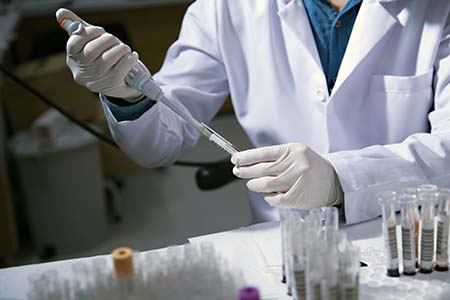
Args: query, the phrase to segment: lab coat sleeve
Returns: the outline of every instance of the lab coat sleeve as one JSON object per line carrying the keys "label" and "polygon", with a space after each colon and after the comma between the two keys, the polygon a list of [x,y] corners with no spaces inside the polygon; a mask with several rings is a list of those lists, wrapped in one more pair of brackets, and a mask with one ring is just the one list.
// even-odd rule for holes
{"label": "lab coat sleeve", "polygon": [[450,187],[450,22],[448,22],[443,34],[440,46],[436,56],[434,67],[434,109],[428,116],[431,127],[431,133],[420,133],[409,136],[406,140],[399,144],[377,145],[354,151],[345,151],[328,154],[327,157],[333,165],[340,180],[344,192],[345,214],[347,223],[351,224],[367,220],[380,215],[381,211],[378,205],[377,198],[378,193],[385,190],[397,190],[403,187],[426,183],[431,183],[443,187]]}
{"label": "lab coat sleeve", "polygon": [[[173,101],[177,101],[181,103],[201,122],[209,123],[221,107],[229,92],[228,83],[219,48],[217,36],[216,0],[199,0],[192,4],[186,12],[178,40],[169,48],[165,61],[159,73],[155,74],[154,79],[162,89],[166,97]],[[171,164],[181,155],[195,145],[200,136],[198,132],[159,102],[135,120],[119,121],[115,118],[109,106],[103,101],[103,106],[112,136],[123,151],[134,161],[138,164],[145,167],[153,167]]]}

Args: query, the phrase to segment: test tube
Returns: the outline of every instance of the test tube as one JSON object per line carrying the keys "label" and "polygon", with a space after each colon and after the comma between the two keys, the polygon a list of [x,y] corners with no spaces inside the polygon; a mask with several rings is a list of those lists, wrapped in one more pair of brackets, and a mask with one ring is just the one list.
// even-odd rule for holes
{"label": "test tube", "polygon": [[[323,246],[323,241],[317,238],[313,240],[311,247],[308,249],[307,270],[307,281],[309,284],[307,290],[308,295],[310,300],[318,300],[322,299],[323,295],[322,290],[322,284],[324,280],[325,272],[325,264],[323,258],[325,254],[323,250],[327,248]],[[317,236],[320,232],[316,232]]]}
{"label": "test tube", "polygon": [[293,284],[292,275],[293,275],[291,267],[292,266],[291,259],[292,254],[291,243],[293,232],[292,233],[294,218],[295,218],[293,210],[289,209],[281,209],[280,214],[283,219],[281,220],[282,240],[283,261],[282,270],[284,272],[283,277],[287,286],[287,294],[292,297],[292,288]]}
{"label": "test tube", "polygon": [[325,277],[325,285],[326,299],[331,300],[335,300],[339,299],[339,283],[338,285],[339,276],[338,272],[339,268],[339,263],[338,256],[337,245],[334,245],[334,247],[328,250],[324,258],[325,268],[326,268]]}
{"label": "test tube", "polygon": [[345,251],[339,253],[339,261],[340,283],[340,299],[353,300],[357,300],[359,297],[359,280],[360,258],[360,253],[359,248],[355,246],[349,242],[346,243],[348,244],[344,247]]}
{"label": "test tube", "polygon": [[420,257],[419,264],[419,271],[422,273],[431,273],[433,269],[434,243],[434,227],[435,207],[437,200],[438,190],[436,186],[427,184],[419,186],[419,203],[421,206],[421,219],[420,242],[420,249],[419,253]]}
{"label": "test tube", "polygon": [[417,206],[417,200],[415,195],[409,193],[407,194],[402,194],[400,198],[401,204],[401,223],[402,243],[403,265],[403,273],[406,275],[416,275],[416,260],[417,262],[416,253],[416,246],[415,229],[417,220],[416,216]]}
{"label": "test tube", "polygon": [[297,236],[295,240],[292,244],[292,259],[291,261],[292,265],[293,279],[293,295],[294,299],[298,300],[302,300],[307,299],[307,282],[306,278],[307,258],[307,253],[308,239],[311,237],[306,226],[303,221],[297,221],[296,226]]}
{"label": "test tube", "polygon": [[[414,230],[415,238],[415,251],[416,249],[415,257],[416,261],[415,263],[417,269],[419,267],[418,263],[419,251],[419,241],[420,221],[420,215],[418,207],[418,202],[415,208],[415,226]],[[405,195],[410,195],[416,197],[416,202],[418,199],[418,188],[414,187],[409,187],[402,189],[402,194]]]}
{"label": "test tube", "polygon": [[436,260],[435,271],[448,271],[449,269],[448,263],[449,257],[449,230],[450,224],[449,220],[450,208],[450,189],[441,189],[439,193],[438,221],[437,222],[437,235],[436,256]]}
{"label": "test tube", "polygon": [[279,208],[278,211],[279,211],[280,221],[281,238],[282,258],[282,277],[281,281],[282,283],[286,283],[286,258],[287,254],[286,253],[286,231],[287,223],[288,209],[284,208]]}
{"label": "test tube", "polygon": [[324,226],[327,228],[333,228],[337,230],[339,225],[339,220],[338,209],[335,207],[325,207],[324,210],[324,218],[325,216]]}
{"label": "test tube", "polygon": [[399,267],[398,250],[396,230],[396,218],[395,214],[396,194],[394,191],[387,191],[379,194],[378,199],[382,209],[383,233],[385,241],[386,254],[387,260],[387,275],[391,277],[399,277]]}

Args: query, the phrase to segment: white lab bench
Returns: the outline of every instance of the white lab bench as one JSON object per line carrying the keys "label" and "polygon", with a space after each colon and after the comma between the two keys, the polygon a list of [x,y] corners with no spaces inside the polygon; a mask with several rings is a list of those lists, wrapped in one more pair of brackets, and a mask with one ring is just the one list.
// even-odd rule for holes
{"label": "white lab bench", "polygon": [[[264,223],[235,230],[188,239],[190,243],[197,243],[205,241],[212,242],[217,252],[227,259],[231,266],[242,270],[247,283],[258,286],[262,294],[262,299],[292,299],[286,295],[286,286],[280,282],[281,258],[280,235],[278,223]],[[360,299],[443,299],[450,299],[450,272],[434,272],[430,274],[418,274],[414,276],[403,276],[396,278],[390,278],[385,275],[384,255],[384,246],[381,231],[380,218],[364,223],[343,227],[350,239],[361,248],[362,260],[370,266],[361,268],[360,277]],[[25,299],[29,288],[28,279],[32,274],[41,273],[53,269],[59,270],[59,274],[70,274],[73,263],[81,261],[87,262],[94,257],[26,266],[0,270],[0,300],[20,300]],[[166,251],[162,249],[153,251]]]}

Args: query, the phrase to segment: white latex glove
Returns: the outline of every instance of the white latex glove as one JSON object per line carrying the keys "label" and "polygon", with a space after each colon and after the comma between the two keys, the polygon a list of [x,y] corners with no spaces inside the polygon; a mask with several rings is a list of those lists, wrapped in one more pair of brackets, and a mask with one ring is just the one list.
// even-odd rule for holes
{"label": "white latex glove", "polygon": [[342,193],[339,181],[332,165],[325,159],[303,144],[297,143],[279,145],[260,148],[240,152],[234,155],[231,160],[234,165],[233,173],[238,177],[245,179],[250,179],[246,186],[252,191],[264,194],[265,199],[270,205],[294,208],[301,208],[308,209],[339,204],[340,194]]}
{"label": "white latex glove", "polygon": [[106,32],[103,28],[89,24],[68,9],[59,9],[56,14],[57,19],[59,23],[65,18],[74,21],[79,21],[84,25],[84,29],[74,33],[69,39],[67,43],[67,64],[72,72],[75,81],[79,84],[86,87],[93,92],[100,93],[104,95],[124,99],[130,102],[134,102],[142,98],[142,93],[127,85],[124,79],[133,66],[137,63],[139,67],[147,73],[150,74],[148,70],[139,60],[137,53],[131,51],[130,47],[123,43],[116,37]]}

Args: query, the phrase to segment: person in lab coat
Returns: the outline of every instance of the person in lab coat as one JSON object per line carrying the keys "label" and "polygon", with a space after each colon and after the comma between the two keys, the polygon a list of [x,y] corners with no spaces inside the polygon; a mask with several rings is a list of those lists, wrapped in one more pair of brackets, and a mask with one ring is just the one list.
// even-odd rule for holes
{"label": "person in lab coat", "polygon": [[[334,205],[343,206],[347,223],[356,223],[375,217],[380,213],[376,198],[377,192],[422,183],[431,183],[443,186],[450,186],[450,1],[443,0],[234,0],[197,0],[186,11],[179,39],[169,48],[163,67],[154,78],[167,97],[186,106],[196,118],[206,123],[210,122],[230,93],[237,118],[256,148],[241,152],[232,157],[235,175],[249,180],[247,186],[254,193],[250,203],[257,222],[276,219],[275,206],[306,208]],[[85,23],[86,29],[81,35],[74,34],[67,43],[68,64],[77,82],[100,95],[111,132],[123,151],[138,164],[148,167],[170,165],[184,152],[196,144],[199,134],[165,107],[124,84],[124,77],[135,63],[148,72],[136,53],[101,28]],[[81,20],[70,11],[62,9],[57,12],[58,21],[66,18]]]}

